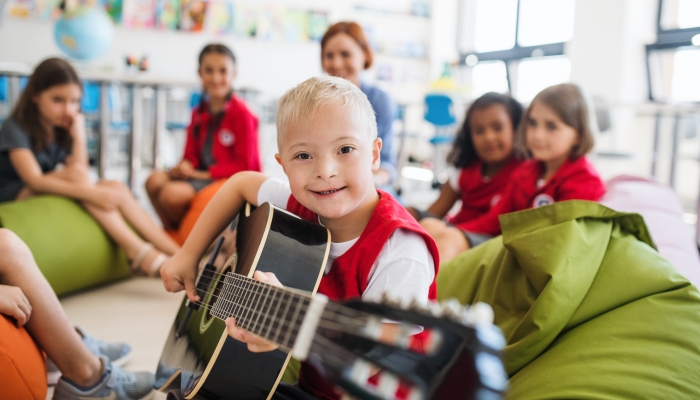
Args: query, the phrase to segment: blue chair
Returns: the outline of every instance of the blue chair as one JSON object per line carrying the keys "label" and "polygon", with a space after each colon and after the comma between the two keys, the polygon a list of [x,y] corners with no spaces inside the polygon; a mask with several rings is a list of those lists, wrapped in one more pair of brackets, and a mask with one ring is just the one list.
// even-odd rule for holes
{"label": "blue chair", "polygon": [[454,113],[454,104],[452,99],[448,95],[434,93],[426,95],[425,100],[425,112],[424,119],[435,126],[435,135],[429,140],[435,149],[433,166],[433,187],[436,188],[446,180],[444,176],[446,169],[446,157],[447,147],[451,145],[454,140],[453,127],[456,121]]}

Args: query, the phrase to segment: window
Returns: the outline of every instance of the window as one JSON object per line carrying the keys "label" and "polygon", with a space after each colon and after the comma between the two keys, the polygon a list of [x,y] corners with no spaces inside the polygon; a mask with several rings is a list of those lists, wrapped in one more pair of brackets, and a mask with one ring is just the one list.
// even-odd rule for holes
{"label": "window", "polygon": [[476,0],[475,5],[470,8],[474,1],[462,0],[462,8],[469,10],[472,29],[463,31],[466,38],[461,42],[468,44],[461,54],[462,65],[471,72],[463,75],[471,78],[471,82],[464,82],[473,87],[473,95],[478,96],[488,91],[505,92],[509,91],[520,101],[528,102],[541,90],[548,86],[569,81],[571,67],[569,61],[564,55],[564,43],[573,37],[574,7],[574,0]]}
{"label": "window", "polygon": [[697,72],[700,64],[700,0],[661,0],[659,6],[657,33],[657,42],[646,46],[649,87],[649,100],[678,102],[687,101],[700,101],[700,76]]}
{"label": "window", "polygon": [[474,50],[478,52],[487,52],[510,49],[515,45],[517,13],[518,0],[477,0],[476,7],[476,12],[477,16],[475,25],[474,40]]}
{"label": "window", "polygon": [[571,68],[570,60],[563,56],[557,56],[553,57],[546,57],[539,59],[524,59],[518,63],[518,77],[516,93],[519,101],[528,103],[542,90],[550,86],[566,82],[569,80]]}
{"label": "window", "polygon": [[504,93],[509,91],[506,67],[504,61],[490,61],[479,63],[472,68],[472,75],[473,89],[472,94],[476,97],[480,96],[488,92]]}

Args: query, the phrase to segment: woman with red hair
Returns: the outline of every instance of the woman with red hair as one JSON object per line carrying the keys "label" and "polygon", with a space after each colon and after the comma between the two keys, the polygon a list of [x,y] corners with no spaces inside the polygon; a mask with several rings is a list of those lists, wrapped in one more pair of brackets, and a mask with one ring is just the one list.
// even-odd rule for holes
{"label": "woman with red hair", "polygon": [[373,54],[362,28],[356,22],[339,22],[330,27],[321,40],[321,54],[322,68],[327,74],[343,78],[353,83],[360,88],[370,102],[375,113],[378,131],[378,137],[382,139],[381,160],[380,168],[374,175],[375,184],[378,188],[389,189],[396,175],[396,168],[392,150],[392,143],[393,135],[392,126],[395,113],[395,106],[388,94],[376,87],[360,80],[360,73],[371,67],[373,60]]}

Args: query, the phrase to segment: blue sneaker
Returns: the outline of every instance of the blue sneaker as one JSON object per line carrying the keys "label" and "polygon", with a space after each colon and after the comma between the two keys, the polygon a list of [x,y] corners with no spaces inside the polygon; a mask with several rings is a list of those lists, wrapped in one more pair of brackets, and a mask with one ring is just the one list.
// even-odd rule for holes
{"label": "blue sneaker", "polygon": [[[99,357],[106,356],[111,363],[116,366],[122,367],[131,359],[132,353],[131,347],[125,343],[110,343],[98,339],[84,331],[79,325],[74,328],[82,338],[83,342],[90,352]],[[46,361],[47,381],[49,386],[55,386],[61,376],[61,372],[51,359],[47,357]]]}
{"label": "blue sneaker", "polygon": [[105,356],[101,356],[102,368],[102,378],[95,386],[88,388],[81,388],[63,378],[59,379],[54,391],[54,395],[53,400],[84,400],[91,399],[130,400],[144,400],[152,398],[155,394],[154,383],[154,375],[147,372],[130,372],[125,370],[110,363]]}

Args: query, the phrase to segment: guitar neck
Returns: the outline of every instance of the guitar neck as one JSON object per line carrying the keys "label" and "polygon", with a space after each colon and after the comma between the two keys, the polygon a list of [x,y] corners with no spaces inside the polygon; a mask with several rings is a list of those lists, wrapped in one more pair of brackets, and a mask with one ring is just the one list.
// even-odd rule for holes
{"label": "guitar neck", "polygon": [[280,345],[283,350],[291,350],[294,346],[310,309],[318,308],[311,305],[315,302],[311,296],[293,292],[251,279],[247,277],[233,273],[227,273],[220,290],[218,297],[211,310],[211,314],[222,321],[232,316],[236,321],[237,326],[265,339]]}

